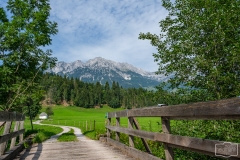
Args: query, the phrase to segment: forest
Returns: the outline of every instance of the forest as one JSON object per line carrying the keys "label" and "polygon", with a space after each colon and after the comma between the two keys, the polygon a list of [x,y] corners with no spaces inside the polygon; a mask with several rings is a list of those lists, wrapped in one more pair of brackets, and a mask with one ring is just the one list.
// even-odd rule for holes
{"label": "forest", "polygon": [[211,94],[205,91],[201,90],[194,90],[186,88],[183,88],[175,90],[165,90],[166,83],[161,83],[158,87],[157,85],[155,91],[151,90],[147,90],[142,88],[124,88],[120,86],[118,82],[113,81],[112,86],[107,82],[104,84],[100,84],[100,82],[94,83],[90,83],[84,82],[76,78],[69,77],[57,75],[50,73],[44,73],[42,77],[39,83],[40,83],[43,93],[41,98],[44,105],[51,105],[55,104],[72,105],[87,108],[100,107],[105,104],[113,108],[117,108],[121,107],[130,109],[131,108],[137,108],[151,106],[155,106],[160,103],[170,105],[202,101],[210,100],[212,99]]}
{"label": "forest", "polygon": [[111,87],[107,81],[105,84],[100,84],[100,82],[95,83],[90,83],[84,82],[76,78],[67,78],[66,76],[62,77],[61,76],[48,73],[45,73],[41,79],[40,83],[45,94],[43,98],[46,105],[59,104],[72,105],[86,108],[101,107],[104,103],[113,108],[123,107],[124,108],[136,108],[154,105],[158,104],[157,103],[153,96],[155,93],[142,88],[128,88],[126,89],[120,86],[118,82],[113,81]]}

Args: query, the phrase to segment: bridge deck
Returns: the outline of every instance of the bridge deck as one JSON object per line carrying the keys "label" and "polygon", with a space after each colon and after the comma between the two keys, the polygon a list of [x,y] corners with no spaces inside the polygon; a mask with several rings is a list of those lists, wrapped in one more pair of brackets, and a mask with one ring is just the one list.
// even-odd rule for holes
{"label": "bridge deck", "polygon": [[[22,152],[15,160],[108,160],[112,159],[117,160],[134,160],[134,159],[130,157],[123,154],[122,152],[99,141],[93,140],[91,140],[82,135],[80,128],[65,126],[58,126],[63,128],[63,132],[57,135],[53,136],[48,140],[42,143],[36,144],[34,145],[30,148]],[[74,132],[78,139],[78,142],[58,142],[57,139],[58,136],[69,131],[71,127],[73,130],[74,128]]]}
{"label": "bridge deck", "polygon": [[86,141],[72,142],[65,142],[47,143],[43,143],[37,144],[32,146],[30,150],[26,151],[25,152],[19,159],[24,160],[108,160],[112,159],[117,160],[133,160],[133,159],[129,157],[122,154],[121,152],[98,141],[88,140],[84,140]]}

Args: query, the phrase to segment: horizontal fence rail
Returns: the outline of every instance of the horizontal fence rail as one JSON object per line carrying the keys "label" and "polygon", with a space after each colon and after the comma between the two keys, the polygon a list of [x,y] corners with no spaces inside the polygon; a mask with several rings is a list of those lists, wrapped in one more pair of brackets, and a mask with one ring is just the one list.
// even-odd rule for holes
{"label": "horizontal fence rail", "polygon": [[[0,111],[0,121],[1,129],[4,128],[2,135],[0,137],[0,159],[5,160],[12,159],[24,148],[23,135],[25,131],[24,126],[24,124],[25,116],[22,114],[14,112],[10,112]],[[18,136],[19,138],[19,140],[18,145],[16,141],[16,140]],[[10,140],[10,146],[8,149],[8,143]],[[13,124],[14,124],[14,128],[12,129]]]}
{"label": "horizontal fence rail", "polygon": [[[169,106],[163,106],[161,107],[153,106],[145,108],[137,109],[126,110],[108,113],[108,123],[106,126],[107,132],[107,136],[106,141],[114,145],[122,146],[119,141],[120,137],[120,132],[124,134],[129,135],[129,147],[121,147],[126,150],[132,150],[134,147],[134,137],[138,137],[141,138],[146,150],[152,158],[151,151],[148,145],[146,140],[150,140],[163,143],[165,152],[165,156],[167,160],[171,160],[175,158],[174,157],[173,148],[178,148],[182,149],[196,152],[201,153],[212,156],[221,155],[226,155],[226,159],[228,157],[227,153],[220,150],[215,150],[215,145],[226,143],[222,141],[205,139],[185,136],[176,135],[170,134],[170,120],[240,120],[240,97],[215,101],[203,102],[188,104],[177,105]],[[135,118],[136,117],[161,117],[162,127],[162,133],[156,132],[145,131],[141,130]],[[120,117],[128,117],[128,128],[120,127]],[[238,146],[236,151],[237,155],[231,155],[230,159],[240,159],[240,143],[233,143]],[[137,158],[142,159],[146,158],[146,154],[140,151],[136,151],[139,152],[134,156]],[[116,132],[116,141],[111,139],[110,136],[112,131]],[[111,125],[111,119],[116,117],[116,126]],[[135,149],[133,153],[136,153]]]}

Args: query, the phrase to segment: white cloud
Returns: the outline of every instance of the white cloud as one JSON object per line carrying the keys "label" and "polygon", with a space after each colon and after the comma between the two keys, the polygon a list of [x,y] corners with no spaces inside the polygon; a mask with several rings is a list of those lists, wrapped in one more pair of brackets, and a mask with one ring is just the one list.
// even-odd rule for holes
{"label": "white cloud", "polygon": [[59,31],[57,35],[53,36],[52,46],[47,47],[53,49],[53,56],[57,57],[59,61],[71,62],[77,60],[85,61],[97,57],[101,57],[119,62],[126,62],[148,71],[156,71],[158,67],[152,55],[156,50],[147,40],[143,41],[138,39],[139,32],[143,32],[160,33],[159,22],[162,19],[167,16],[167,12],[161,5],[160,0],[97,0],[50,0],[51,8],[51,20],[57,22]]}

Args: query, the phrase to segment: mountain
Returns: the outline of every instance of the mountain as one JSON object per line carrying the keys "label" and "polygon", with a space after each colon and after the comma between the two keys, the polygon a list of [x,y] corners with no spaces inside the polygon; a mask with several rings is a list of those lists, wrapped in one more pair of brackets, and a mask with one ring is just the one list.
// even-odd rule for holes
{"label": "mountain", "polygon": [[163,75],[156,75],[152,72],[148,72],[141,69],[135,67],[127,63],[122,63],[116,62],[99,57],[93,59],[91,59],[86,62],[83,62],[79,60],[76,61],[71,63],[62,62],[58,62],[56,66],[52,69],[47,70],[47,72],[54,73],[60,75],[66,75],[67,77],[71,77],[78,78],[83,81],[86,82],[90,82],[94,83],[98,81],[102,84],[105,84],[107,80],[110,84],[114,81],[119,83],[119,84],[125,88],[133,87],[137,88],[141,87],[146,88],[150,88],[159,85],[160,82],[166,81],[169,78]]}

